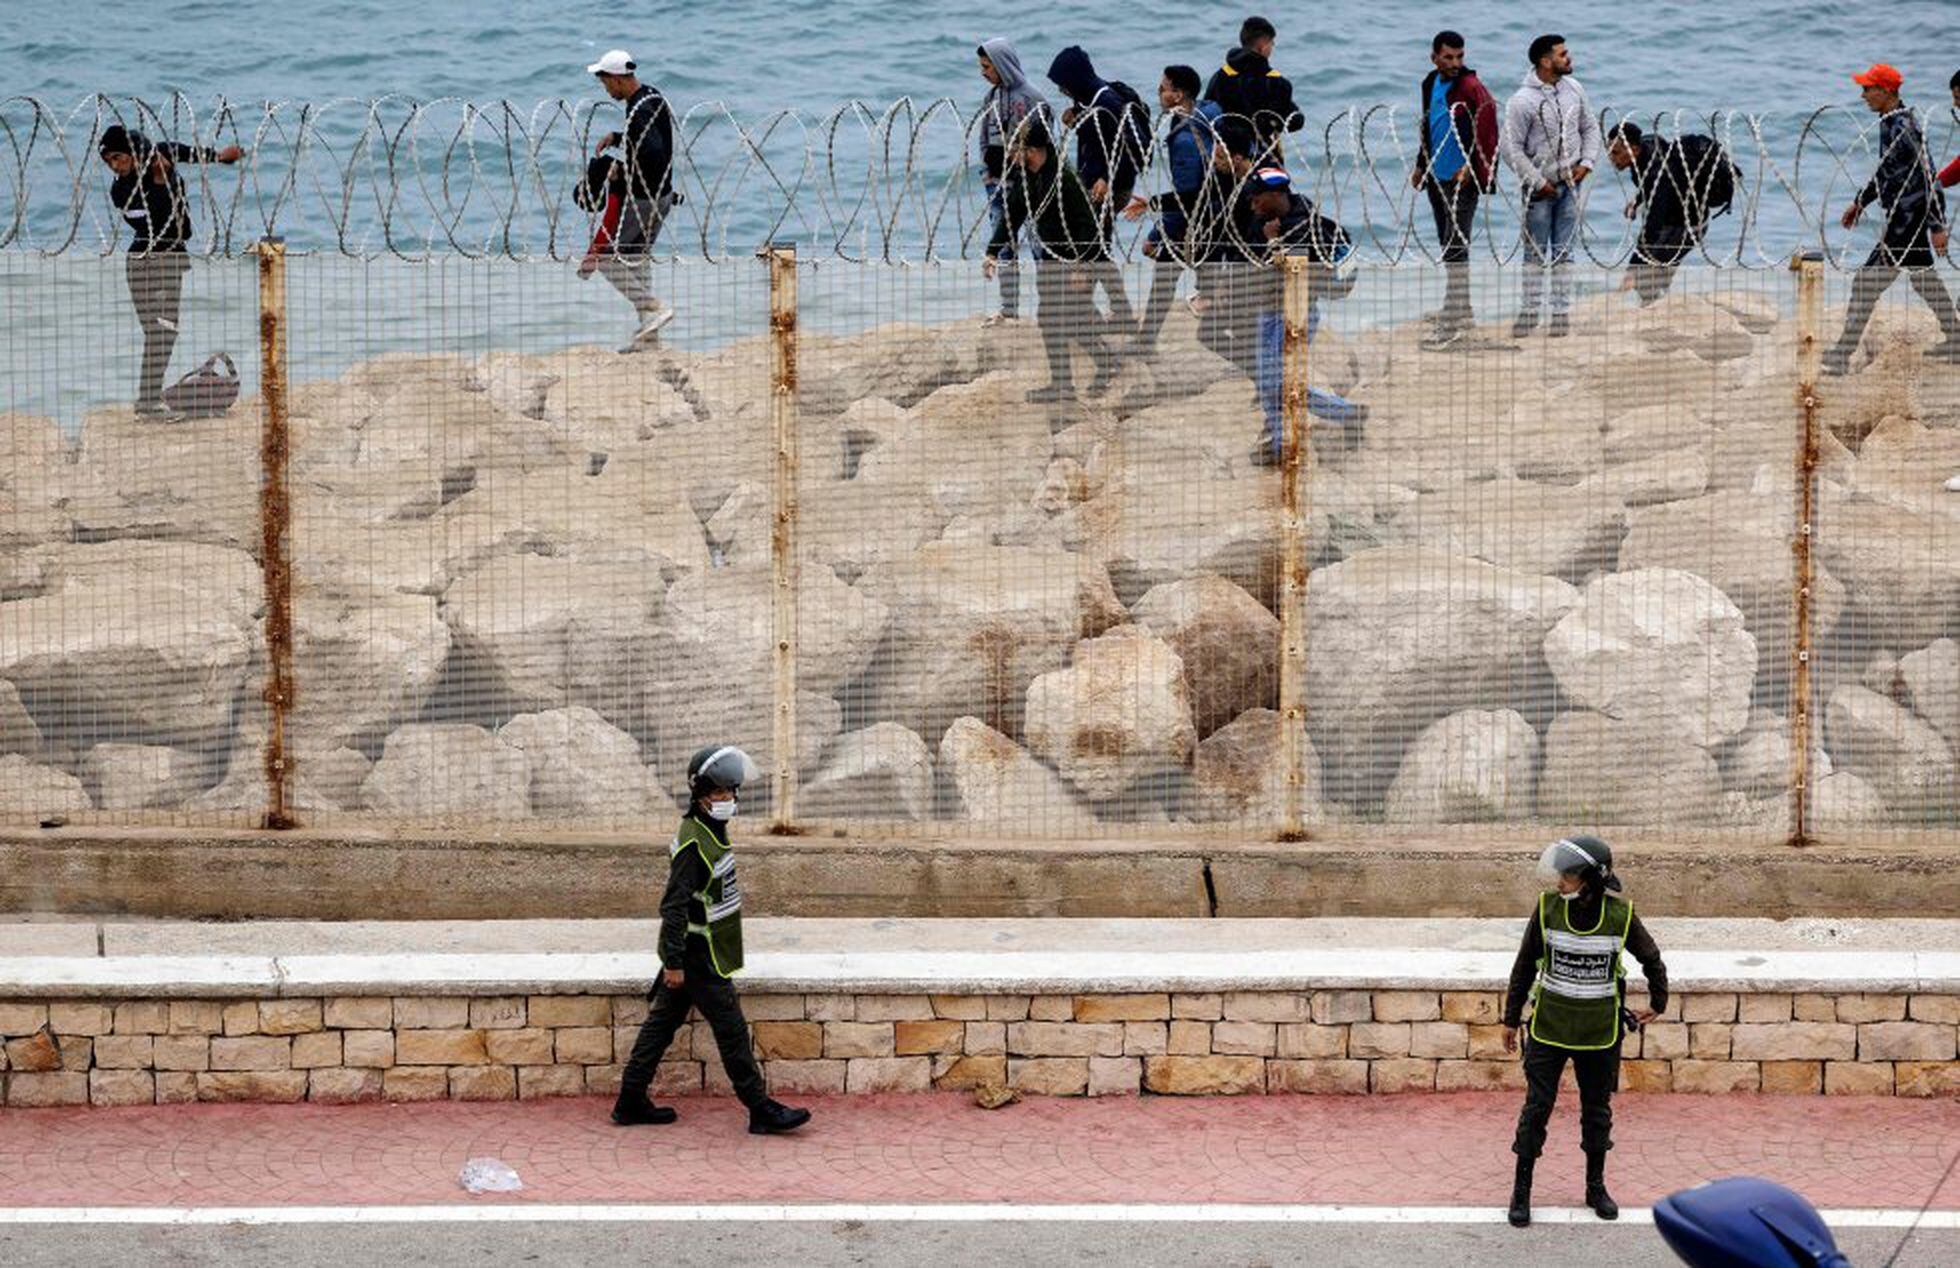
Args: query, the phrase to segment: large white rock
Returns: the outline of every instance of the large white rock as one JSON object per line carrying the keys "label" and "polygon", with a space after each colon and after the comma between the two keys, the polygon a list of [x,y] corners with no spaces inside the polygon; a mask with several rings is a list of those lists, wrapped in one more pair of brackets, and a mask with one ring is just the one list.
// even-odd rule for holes
{"label": "large white rock", "polygon": [[918,821],[932,818],[934,803],[934,770],[930,752],[916,732],[892,723],[882,723],[841,735],[833,742],[816,773],[797,790],[796,807],[798,819],[877,821]]}
{"label": "large white rock", "polygon": [[1028,506],[1042,486],[1052,446],[1046,413],[1024,402],[1024,387],[1008,375],[995,374],[967,383],[937,388],[909,412],[906,421],[862,457],[854,480],[882,489],[922,489],[935,509],[945,517],[997,515]]}
{"label": "large white rock", "polygon": [[415,819],[439,819],[450,822],[519,820],[530,815],[531,762],[525,753],[479,727],[454,724],[410,724],[388,736],[381,757],[361,785],[361,805],[364,810]]}
{"label": "large white rock", "polygon": [[530,814],[539,819],[600,820],[638,824],[670,818],[679,813],[672,799],[663,791],[655,771],[642,761],[639,743],[629,734],[605,721],[595,710],[581,706],[518,715],[497,728],[496,739],[524,754],[530,765]]}
{"label": "large white rock", "polygon": [[1577,591],[1565,582],[1414,547],[1386,547],[1361,553],[1313,572],[1308,582],[1307,723],[1325,765],[1329,798],[1355,806],[1378,805],[1402,759],[1406,745],[1432,721],[1461,710],[1511,707],[1532,719],[1550,710],[1551,682],[1540,651],[1547,631],[1577,602]]}
{"label": "large white rock", "polygon": [[956,719],[946,730],[939,745],[937,771],[950,791],[950,813],[953,818],[1027,835],[1042,836],[1086,830],[1095,820],[1089,808],[1051,768],[1034,758],[1022,747],[973,716]]}
{"label": "large white rock", "polygon": [[1817,537],[1817,552],[1828,569],[1844,583],[1865,619],[1886,631],[1887,640],[1895,646],[1918,647],[1960,633],[1960,550],[1953,549],[1953,521],[1933,510],[1913,510],[1889,503],[1847,499],[1826,489]]}
{"label": "large white rock", "polygon": [[[1749,724],[1721,760],[1726,788],[1756,798],[1780,797],[1788,794],[1794,774],[1791,760],[1790,723],[1783,715],[1759,709],[1752,712]],[[1832,773],[1833,766],[1819,736],[1813,730],[1810,778],[1813,782]]]}
{"label": "large white rock", "polygon": [[1897,816],[1952,822],[1956,812],[1956,773],[1954,752],[1936,730],[1900,705],[1861,686],[1845,684],[1832,691],[1826,708],[1825,736],[1836,767],[1850,771],[1867,781]]}
{"label": "large white rock", "polygon": [[91,802],[82,781],[56,768],[38,764],[19,754],[0,755],[0,820],[32,821],[91,809]]}
{"label": "large white rock", "polygon": [[1214,575],[1155,586],[1132,607],[1134,623],[1165,641],[1180,658],[1197,734],[1205,737],[1251,708],[1270,708],[1277,704],[1281,625],[1277,618],[1241,587]]}
{"label": "large white rock", "polygon": [[1124,626],[1078,646],[1072,665],[1040,676],[1028,687],[1027,733],[1030,750],[1053,763],[1063,776],[1093,802],[1114,801],[1140,782],[1189,765],[1196,740],[1182,662],[1167,643],[1134,626]]}
{"label": "large white rock", "polygon": [[[1899,659],[1899,671],[1914,711],[1937,731],[1956,752],[1960,752],[1960,643],[1950,638],[1938,640]],[[4,698],[0,698],[0,715],[4,715]]]}
{"label": "large white rock", "polygon": [[1546,635],[1543,652],[1562,692],[1578,707],[1595,710],[1622,721],[1643,725],[1708,746],[1739,733],[1747,723],[1757,666],[1757,647],[1737,606],[1705,579],[1676,569],[1653,568],[1604,576],[1586,587],[1575,606]]}
{"label": "large white rock", "polygon": [[1699,744],[1648,723],[1621,721],[1593,711],[1562,713],[1552,723],[1543,740],[1543,762],[1537,789],[1537,815],[1542,821],[1605,825],[1688,826],[1707,824],[1718,816],[1722,792],[1717,760]]}
{"label": "large white rock", "polygon": [[[1270,605],[1278,585],[1281,532],[1274,483],[1185,476],[1174,482],[1126,481],[1066,513],[1065,539],[1088,558],[1104,563],[1117,593],[1126,602],[1133,602],[1154,586],[1207,574],[1223,577]],[[1326,534],[1324,517],[1311,516],[1307,528],[1306,554],[1311,558]]]}
{"label": "large white rock", "polygon": [[254,551],[260,540],[259,501],[261,481],[259,409],[246,399],[225,414],[164,425],[123,408],[93,411],[84,416],[68,511],[78,530],[86,536],[187,541]]}
{"label": "large white rock", "polygon": [[45,594],[0,604],[0,675],[31,700],[49,738],[81,748],[97,739],[172,744],[198,741],[225,729],[258,643],[254,623],[260,604],[259,568],[245,552],[186,542],[127,541],[41,548],[50,576]]}
{"label": "large white rock", "polygon": [[1039,675],[1065,666],[1078,640],[1098,635],[1125,617],[1104,570],[1093,562],[1065,552],[957,543],[933,543],[905,557],[873,566],[858,583],[857,590],[885,605],[891,615],[887,637],[865,674],[856,703],[866,721],[894,721],[918,731],[929,744],[936,743],[953,719],[972,714],[1011,737],[1020,735],[1028,687]]}
{"label": "large white rock", "polygon": [[1433,724],[1412,744],[1386,797],[1386,820],[1397,823],[1454,823],[1527,819],[1531,816],[1539,748],[1538,735],[1520,713],[1508,710],[1463,710]]}
{"label": "large white rock", "polygon": [[[1289,770],[1280,714],[1270,709],[1252,709],[1203,740],[1195,751],[1190,791],[1185,808],[1187,817],[1200,822],[1234,822],[1253,830],[1275,831],[1284,825]],[[1310,738],[1301,727],[1302,779],[1300,800],[1303,824],[1324,822],[1329,815],[1322,796],[1320,759]]]}
{"label": "large white rock", "polygon": [[1506,477],[1484,482],[1453,484],[1438,492],[1423,494],[1401,510],[1388,529],[1391,540],[1476,559],[1527,574],[1555,576],[1577,584],[1594,573],[1610,569],[1626,525],[1624,505],[1596,488],[1550,485]]}
{"label": "large white rock", "polygon": [[1815,785],[1810,814],[1814,827],[1845,829],[1878,827],[1888,822],[1889,814],[1884,800],[1868,781],[1846,769],[1828,774]]}
{"label": "large white rock", "polygon": [[[1759,649],[1759,669],[1767,679],[1780,680],[1788,676],[1793,640],[1793,569],[1790,542],[1792,529],[1788,504],[1782,498],[1765,498],[1743,490],[1729,490],[1636,511],[1619,553],[1619,569],[1627,573],[1650,568],[1676,569],[1703,577],[1740,609]],[[1820,646],[1836,626],[1845,602],[1845,588],[1827,567],[1814,564],[1811,600],[1813,636]]]}
{"label": "large white rock", "polygon": [[162,746],[105,743],[94,746],[83,760],[82,777],[96,807],[105,810],[133,810],[176,806],[192,797],[219,772],[207,769],[208,762],[196,753]]}
{"label": "large white rock", "polygon": [[658,572],[641,564],[585,562],[521,553],[499,557],[452,583],[442,601],[442,613],[452,632],[458,673],[471,684],[470,694],[488,705],[501,700],[513,711],[532,711],[586,704],[629,729],[638,721],[644,695],[632,689],[667,671],[655,658],[654,626],[666,588]]}
{"label": "large white rock", "polygon": [[294,635],[293,664],[298,689],[289,718],[289,734],[302,746],[321,750],[376,743],[396,726],[419,715],[435,687],[450,649],[450,632],[433,597],[389,591],[307,588],[298,595],[293,608]]}
{"label": "large white rock", "polygon": [[1650,349],[1661,354],[1685,350],[1706,361],[1727,361],[1749,356],[1756,348],[1751,329],[1730,309],[1701,296],[1676,292],[1638,311],[1633,332]]}
{"label": "large white rock", "polygon": [[[69,538],[71,521],[67,509],[74,481],[66,441],[57,423],[39,416],[0,412],[0,554],[10,554],[31,546]],[[6,567],[0,565],[0,597],[4,597]]]}

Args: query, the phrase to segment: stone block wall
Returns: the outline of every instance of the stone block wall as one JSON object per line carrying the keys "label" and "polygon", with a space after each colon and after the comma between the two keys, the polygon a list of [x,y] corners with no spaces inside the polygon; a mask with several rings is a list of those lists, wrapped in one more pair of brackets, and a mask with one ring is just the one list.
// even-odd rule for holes
{"label": "stone block wall", "polygon": [[[772,1089],[780,1094],[914,1092],[998,1083],[1044,1095],[1319,1093],[1349,1094],[1522,1088],[1520,1065],[1503,1051],[1498,992],[1320,991],[1095,995],[751,994],[743,1001]],[[573,995],[0,1002],[0,1084],[7,1107],[245,1101],[503,1100],[613,1093],[647,1004],[639,995]],[[1622,1087],[1637,1091],[1933,1096],[1960,1093],[1960,995],[1703,993],[1681,996],[1665,1018],[1626,1042]],[[682,1028],[656,1078],[657,1094],[729,1091],[709,1029],[697,1020]]]}

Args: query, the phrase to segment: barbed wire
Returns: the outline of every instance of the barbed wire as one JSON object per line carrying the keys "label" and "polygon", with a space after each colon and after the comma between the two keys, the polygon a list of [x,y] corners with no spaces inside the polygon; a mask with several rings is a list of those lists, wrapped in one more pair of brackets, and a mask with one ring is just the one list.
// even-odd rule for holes
{"label": "barbed wire", "polygon": [[[64,110],[25,95],[0,100],[0,248],[52,255],[112,252],[122,232],[96,145],[110,124],[193,146],[243,146],[241,163],[184,165],[198,253],[230,257],[264,236],[283,235],[291,250],[361,257],[578,259],[588,247],[594,220],[571,196],[615,108],[599,102],[419,101],[405,97],[243,104],[219,98],[202,110],[180,93],[161,103],[93,95]],[[810,258],[891,263],[970,259],[984,252],[990,225],[975,145],[981,114],[949,99],[902,99],[882,107],[851,100],[818,117],[786,110],[744,119],[722,102],[701,103],[676,113],[673,183],[679,198],[658,245],[661,253],[710,261],[750,257],[767,240],[795,239]],[[1740,170],[1732,214],[1713,220],[1692,258],[1723,267],[1781,267],[1794,251],[1818,251],[1840,266],[1863,257],[1859,235],[1839,228],[1838,215],[1878,162],[1878,118],[1863,110],[1829,105],[1800,118],[1740,112],[1598,112],[1604,130],[1625,119],[1666,137],[1697,133],[1718,141]],[[1347,107],[1283,140],[1295,186],[1351,233],[1361,260],[1391,264],[1439,260],[1425,194],[1410,183],[1423,121],[1407,108],[1376,104]],[[1635,193],[1632,177],[1607,166],[1596,175],[1576,251],[1601,266],[1628,258],[1640,223],[1616,213]],[[1513,174],[1501,169],[1476,215],[1475,252],[1501,263],[1518,258],[1521,199]],[[1168,188],[1167,120],[1156,121],[1138,189]],[[1922,117],[1931,156],[1954,149],[1960,114],[1943,110]],[[1143,229],[1124,229],[1112,247],[1121,259],[1138,254]],[[1070,153],[1075,129],[1058,126],[1057,144]]]}

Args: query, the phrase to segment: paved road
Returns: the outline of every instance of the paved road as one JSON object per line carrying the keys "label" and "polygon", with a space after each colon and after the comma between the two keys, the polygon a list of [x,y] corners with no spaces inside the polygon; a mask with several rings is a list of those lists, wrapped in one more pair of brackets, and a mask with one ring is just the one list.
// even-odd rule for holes
{"label": "paved road", "polygon": [[[583,1264],[631,1259],[674,1268],[724,1268],[745,1264],[901,1266],[1017,1265],[1232,1266],[1316,1264],[1387,1268],[1409,1265],[1570,1265],[1588,1261],[1629,1268],[1677,1264],[1651,1226],[1582,1224],[1539,1226],[1521,1233],[1500,1224],[1407,1226],[1172,1223],[844,1223],[503,1224],[156,1228],[119,1226],[0,1227],[0,1261],[20,1268],[95,1263],[280,1265],[284,1268],[342,1268],[351,1263]],[[1840,1234],[1840,1244],[1859,1268],[1890,1263],[1896,1268],[1943,1268],[1960,1262],[1960,1230],[1916,1234],[1900,1249],[1904,1230],[1855,1229]]]}

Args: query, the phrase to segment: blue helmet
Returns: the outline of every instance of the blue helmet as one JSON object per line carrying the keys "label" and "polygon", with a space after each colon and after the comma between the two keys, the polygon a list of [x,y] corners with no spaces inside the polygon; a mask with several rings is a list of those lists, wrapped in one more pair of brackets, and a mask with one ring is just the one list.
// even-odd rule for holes
{"label": "blue helmet", "polygon": [[1810,1202],[1790,1190],[1767,1180],[1739,1177],[1711,1182],[1670,1195],[1652,1209],[1656,1227],[1675,1254],[1691,1268],[1850,1268],[1850,1262],[1837,1248],[1830,1232]]}

